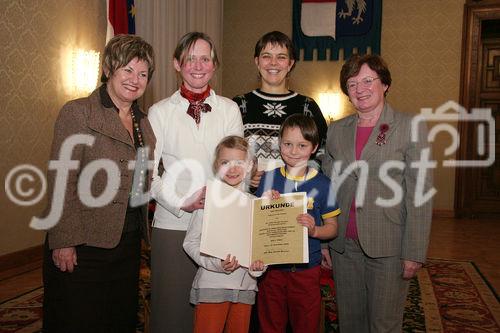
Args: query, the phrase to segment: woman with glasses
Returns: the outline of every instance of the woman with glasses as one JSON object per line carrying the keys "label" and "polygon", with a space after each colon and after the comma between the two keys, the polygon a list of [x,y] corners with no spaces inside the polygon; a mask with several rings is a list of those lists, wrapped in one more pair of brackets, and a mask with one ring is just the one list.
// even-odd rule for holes
{"label": "woman with glasses", "polygon": [[[340,76],[341,89],[349,98],[357,112],[352,115],[331,124],[327,133],[326,156],[323,165],[324,172],[331,177],[338,190],[337,199],[342,213],[339,217],[339,236],[330,243],[332,253],[340,329],[343,332],[401,332],[404,308],[409,279],[414,277],[425,261],[431,222],[431,201],[422,198],[432,186],[431,171],[418,169],[414,163],[426,158],[430,158],[425,125],[415,120],[411,114],[396,111],[387,103],[386,98],[391,82],[391,74],[384,60],[376,55],[354,55],[343,65]],[[418,136],[412,138],[412,127],[416,127]],[[349,169],[357,162],[357,168]]]}

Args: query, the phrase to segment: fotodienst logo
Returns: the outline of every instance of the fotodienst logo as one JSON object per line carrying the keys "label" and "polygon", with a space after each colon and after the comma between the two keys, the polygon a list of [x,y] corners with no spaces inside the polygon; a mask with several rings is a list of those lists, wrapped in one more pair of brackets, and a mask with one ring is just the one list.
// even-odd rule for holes
{"label": "fotodienst logo", "polygon": [[[333,161],[332,182],[337,189],[351,175],[357,178],[356,204],[361,206],[364,201],[369,177],[379,177],[392,193],[392,197],[387,198],[377,197],[375,204],[382,208],[400,204],[404,198],[405,190],[402,183],[391,178],[391,173],[396,169],[402,172],[407,168],[416,175],[414,199],[415,206],[420,206],[432,199],[437,191],[427,180],[429,172],[437,167],[440,162],[442,167],[468,167],[483,168],[491,166],[495,161],[495,121],[489,108],[473,108],[470,113],[462,106],[451,100],[434,109],[430,108],[422,108],[420,113],[413,117],[411,124],[411,141],[423,147],[419,152],[420,156],[409,161],[393,160],[384,161],[379,167],[377,175],[369,175],[370,169],[369,161],[360,160],[342,168],[342,161]],[[121,182],[120,166],[114,161],[107,159],[100,159],[89,162],[82,168],[80,160],[71,160],[75,146],[81,145],[92,147],[95,141],[95,136],[81,134],[76,134],[67,138],[61,146],[58,159],[49,161],[48,169],[56,174],[53,185],[51,210],[45,218],[33,217],[29,226],[35,229],[48,229],[57,224],[62,215],[68,182],[76,182],[75,192],[84,207],[102,207],[114,200]],[[24,207],[37,204],[45,195],[48,187],[45,173],[32,164],[22,164],[10,169],[5,178],[5,192],[8,199],[15,204]],[[168,176],[170,182],[155,185],[162,186],[161,195],[173,197],[173,201],[182,202],[198,189],[212,175],[207,175],[203,166],[200,162],[194,159],[183,159],[171,164],[165,172]],[[136,160],[126,161],[128,170],[133,170],[134,175],[131,192],[139,194],[130,200],[130,204],[137,206],[145,204],[149,201],[150,195],[144,188],[144,175],[153,169],[154,161],[146,161],[141,165],[136,165]],[[471,150],[477,158],[468,160],[457,160],[456,155],[461,145],[458,127],[461,122],[466,122],[472,133],[471,138],[474,146]],[[451,137],[451,143],[444,150],[444,158],[439,162],[431,158],[431,147],[441,132]],[[94,196],[91,190],[91,184],[96,174],[102,170],[107,174],[107,183],[100,195]],[[189,187],[185,193],[177,193],[178,182]],[[78,170],[78,179],[69,180],[71,170]],[[424,123],[429,127],[430,131],[421,131]],[[332,193],[332,200],[342,193]],[[220,204],[225,203],[221,196]],[[142,154],[140,149],[137,156]],[[293,191],[291,187],[287,190]]]}
{"label": "fotodienst logo", "polygon": [[[412,141],[418,141],[418,127],[421,122],[425,122],[429,125],[433,125],[429,131],[427,140],[431,143],[435,141],[437,134],[441,132],[446,132],[451,138],[451,143],[444,151],[445,158],[442,162],[442,167],[488,167],[494,164],[495,158],[495,120],[492,115],[491,109],[487,108],[473,108],[470,113],[462,106],[451,100],[436,108],[433,113],[433,108],[422,108],[420,114],[415,116],[412,122]],[[474,150],[481,159],[463,160],[454,159],[460,146],[460,135],[457,128],[449,123],[454,121],[457,125],[461,122],[473,123],[476,127],[473,136],[476,140]]]}

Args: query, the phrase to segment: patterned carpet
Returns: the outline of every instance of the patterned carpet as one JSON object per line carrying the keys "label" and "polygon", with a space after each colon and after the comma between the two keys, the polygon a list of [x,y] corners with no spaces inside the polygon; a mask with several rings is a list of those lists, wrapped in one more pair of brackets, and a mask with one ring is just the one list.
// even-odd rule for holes
{"label": "patterned carpet", "polygon": [[0,304],[0,333],[9,333],[13,332],[20,333],[28,333],[37,332],[41,327],[42,308],[43,294],[43,289],[41,287],[22,295],[20,295],[13,299]]}
{"label": "patterned carpet", "polygon": [[[462,333],[485,332],[500,332],[500,308],[499,297],[489,286],[487,282],[473,263],[458,261],[432,259],[411,283],[405,311],[403,332],[458,332]],[[38,332],[41,327],[43,288],[39,288],[0,304],[0,333],[29,333]],[[325,310],[325,332],[338,332],[333,289],[333,282],[328,271],[324,271],[322,276],[323,294]],[[141,296],[147,296],[149,273],[145,264],[141,273],[142,281]],[[141,303],[140,322],[137,332],[142,332],[145,320],[142,301]]]}
{"label": "patterned carpet", "polygon": [[473,263],[441,260],[432,260],[426,268],[419,273],[418,280],[419,291],[414,292],[421,294],[421,302],[424,312],[426,328],[428,332],[500,332],[500,304],[498,294],[493,290]]}
{"label": "patterned carpet", "polygon": [[[419,272],[418,276],[410,281],[410,286],[404,313],[403,332],[444,332],[448,333],[500,332],[500,308],[499,297],[489,285],[475,265],[470,262],[446,260],[430,259],[424,268]],[[329,274],[322,277],[323,295],[330,299],[325,305],[325,332],[338,332],[338,325],[335,310],[334,297],[330,291],[333,285],[333,281],[329,279]]]}

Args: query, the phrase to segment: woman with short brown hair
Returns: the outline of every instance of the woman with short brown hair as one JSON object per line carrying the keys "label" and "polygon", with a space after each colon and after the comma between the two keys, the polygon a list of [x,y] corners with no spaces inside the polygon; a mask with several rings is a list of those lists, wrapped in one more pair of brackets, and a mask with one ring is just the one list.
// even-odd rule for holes
{"label": "woman with short brown hair", "polygon": [[[117,35],[109,41],[105,48],[102,69],[102,85],[87,97],[68,102],[61,110],[55,123],[51,157],[51,161],[57,161],[66,143],[72,140],[86,138],[89,144],[78,144],[73,148],[71,159],[77,162],[77,168],[69,171],[64,193],[52,193],[59,188],[60,175],[49,170],[49,180],[51,211],[55,209],[59,199],[63,197],[62,215],[56,225],[48,230],[45,244],[43,269],[44,291],[44,331],[53,333],[124,332],[136,332],[141,237],[148,240],[147,211],[147,192],[152,179],[147,167],[155,146],[155,138],[145,113],[139,108],[137,101],[143,94],[154,71],[154,56],[152,47],[140,37],[129,35]],[[86,170],[96,166],[102,166],[91,178]],[[109,189],[115,194],[106,200],[100,196]],[[135,168],[129,168],[129,162],[134,162]],[[113,176],[118,183],[111,186]]]}
{"label": "woman with short brown hair", "polygon": [[[392,82],[390,72],[384,60],[378,55],[354,55],[343,65],[340,76],[341,88],[356,109],[356,113],[331,124],[328,131],[326,147],[326,156],[323,167],[325,174],[330,177],[337,191],[337,200],[342,211],[338,218],[339,229],[338,236],[330,243],[338,308],[340,332],[401,332],[404,307],[409,281],[417,272],[425,261],[431,223],[432,201],[417,197],[417,188],[427,192],[432,186],[431,170],[421,173],[415,165],[430,152],[425,124],[416,122],[411,114],[396,111],[386,102],[386,95]],[[418,131],[418,138],[411,137],[414,126]]]}

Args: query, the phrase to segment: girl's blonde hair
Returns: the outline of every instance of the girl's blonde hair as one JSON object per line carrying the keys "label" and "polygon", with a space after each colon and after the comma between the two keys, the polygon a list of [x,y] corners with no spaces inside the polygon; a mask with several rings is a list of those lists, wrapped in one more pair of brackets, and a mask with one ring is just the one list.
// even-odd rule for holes
{"label": "girl's blonde hair", "polygon": [[256,171],[257,167],[256,160],[251,151],[250,146],[246,140],[242,137],[234,135],[226,137],[222,139],[216,147],[215,152],[215,156],[213,164],[213,171],[215,175],[217,172],[217,162],[219,158],[221,152],[223,148],[237,149],[246,152],[247,156],[246,160],[253,163],[251,172],[250,173],[250,179]]}
{"label": "girl's blonde hair", "polygon": [[234,135],[223,138],[215,148],[215,156],[213,164],[213,170],[215,174],[217,171],[217,162],[220,156],[220,154],[223,148],[237,149],[247,153],[247,161],[250,154],[250,148],[248,142],[244,138]]}

